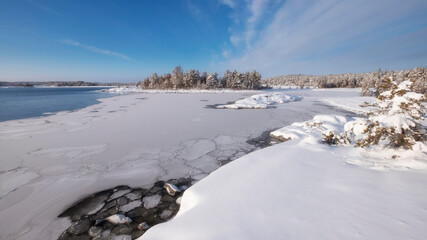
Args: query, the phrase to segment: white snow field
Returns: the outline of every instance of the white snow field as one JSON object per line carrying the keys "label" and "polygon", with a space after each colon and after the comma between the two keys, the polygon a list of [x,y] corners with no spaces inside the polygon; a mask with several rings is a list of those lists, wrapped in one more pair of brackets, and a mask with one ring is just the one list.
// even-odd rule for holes
{"label": "white snow field", "polygon": [[[427,150],[424,144],[416,151],[393,151],[400,157],[392,160],[391,155],[366,151],[349,146],[331,146],[320,142],[321,132],[331,130],[342,131],[347,119],[341,116],[319,115],[310,121],[293,124],[276,132],[276,135],[291,136],[292,140],[249,154],[219,169],[187,190],[182,197],[181,207],[176,217],[169,222],[155,226],[147,231],[139,240],[173,239],[177,240],[216,239],[244,240],[249,239],[327,239],[331,240],[368,239],[376,240],[427,239]],[[374,165],[354,165],[354,159],[363,162],[378,163],[381,167]]]}
{"label": "white snow field", "polygon": [[[175,94],[150,94],[138,93],[102,99],[101,103],[71,112],[62,112],[44,117],[0,122],[0,239],[55,239],[69,226],[69,220],[57,217],[62,211],[81,198],[95,192],[121,185],[129,185],[135,187],[147,187],[159,180],[191,176],[196,179],[202,179],[220,166],[221,161],[238,158],[256,147],[245,142],[249,139],[260,136],[263,131],[275,129],[312,118],[318,114],[347,114],[324,104],[320,100],[327,97],[333,97],[337,99],[356,98],[361,90],[289,90],[279,91],[293,96],[302,97],[301,101],[279,104],[273,109],[252,109],[235,111],[224,109],[205,108],[206,105],[223,104],[253,95],[253,93]],[[255,194],[260,185],[256,185],[250,190]],[[280,190],[282,182],[278,182],[274,187]],[[266,175],[265,180],[270,173],[261,173]],[[236,188],[236,194],[240,191]]]}

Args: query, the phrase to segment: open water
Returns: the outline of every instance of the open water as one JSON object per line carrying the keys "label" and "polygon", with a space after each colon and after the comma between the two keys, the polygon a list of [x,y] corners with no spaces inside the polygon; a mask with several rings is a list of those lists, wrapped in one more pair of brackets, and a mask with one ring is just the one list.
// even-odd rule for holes
{"label": "open water", "polygon": [[28,88],[16,87],[14,88],[0,88],[0,121],[3,121],[43,116],[61,111],[70,111],[86,107],[98,103],[97,99],[113,96],[109,93],[97,91],[106,88],[98,87],[64,87]]}

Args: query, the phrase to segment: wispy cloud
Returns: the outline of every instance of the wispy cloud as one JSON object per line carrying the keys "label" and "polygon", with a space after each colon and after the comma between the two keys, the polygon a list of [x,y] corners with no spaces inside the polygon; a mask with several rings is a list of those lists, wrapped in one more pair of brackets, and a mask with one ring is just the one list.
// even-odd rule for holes
{"label": "wispy cloud", "polygon": [[220,0],[219,2],[222,4],[227,6],[231,8],[235,8],[236,6],[236,2],[233,0]]}
{"label": "wispy cloud", "polygon": [[[391,66],[391,60],[403,54],[400,46],[392,44],[391,39],[407,34],[425,29],[427,25],[427,18],[423,16],[427,8],[427,2],[422,0],[405,1],[399,0],[382,1],[378,0],[361,0],[357,1],[325,0],[312,1],[306,0],[289,0],[285,2],[275,11],[272,19],[263,30],[257,32],[256,24],[263,20],[268,1],[256,0],[251,0],[248,6],[252,13],[246,19],[245,40],[251,42],[252,46],[243,50],[241,55],[230,59],[230,61],[226,63],[228,67],[245,70],[258,69],[269,75],[274,75],[286,73],[324,73],[343,70],[356,71],[365,69]],[[407,38],[405,50],[408,55],[418,52],[425,52],[427,45],[420,42],[418,38]],[[422,39],[427,39],[426,31],[421,31],[418,36]],[[230,33],[233,42],[239,40],[235,33]],[[389,58],[381,58],[377,55],[389,56]],[[427,56],[424,56],[423,60],[427,60]]]}
{"label": "wispy cloud", "polygon": [[63,15],[53,9],[46,6],[38,2],[31,0],[27,0],[27,2],[42,10],[58,16],[59,16]]}
{"label": "wispy cloud", "polygon": [[[239,2],[227,0],[220,1],[220,3],[228,6],[234,10],[234,13],[230,16],[235,23],[237,27],[234,28],[234,31],[231,31],[231,35],[230,40],[233,45],[238,46],[243,43],[248,47],[250,47],[252,41],[257,34],[258,33],[257,28],[259,23],[263,18],[267,10],[272,2],[272,0],[247,0],[244,2]],[[239,15],[242,19],[239,19]],[[236,5],[239,4],[239,6]]]}
{"label": "wispy cloud", "polygon": [[100,54],[105,55],[116,57],[125,60],[132,60],[130,57],[124,54],[116,52],[109,50],[103,49],[88,45],[83,44],[77,41],[72,40],[68,39],[62,39],[57,41],[67,45],[72,46],[78,47],[92,52]]}
{"label": "wispy cloud", "polygon": [[193,16],[193,17],[200,18],[202,16],[203,12],[200,7],[192,2],[193,1],[187,0],[186,2],[188,7],[190,11]]}

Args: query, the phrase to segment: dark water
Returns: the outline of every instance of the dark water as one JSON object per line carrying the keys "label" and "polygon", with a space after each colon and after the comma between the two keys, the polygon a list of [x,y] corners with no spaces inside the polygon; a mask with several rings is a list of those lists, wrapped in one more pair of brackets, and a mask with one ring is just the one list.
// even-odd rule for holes
{"label": "dark water", "polygon": [[74,110],[86,107],[90,105],[98,103],[97,99],[113,96],[111,94],[97,91],[106,88],[94,87],[87,87],[75,88],[71,87],[63,88],[50,88],[0,88],[0,121],[19,119],[42,116],[60,111],[69,110]]}

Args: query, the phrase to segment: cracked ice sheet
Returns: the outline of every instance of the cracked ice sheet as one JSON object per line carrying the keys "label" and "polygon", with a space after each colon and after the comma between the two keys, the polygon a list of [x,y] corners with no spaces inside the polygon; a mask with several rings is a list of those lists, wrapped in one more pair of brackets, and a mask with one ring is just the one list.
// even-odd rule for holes
{"label": "cracked ice sheet", "polygon": [[[0,239],[55,239],[64,230],[68,220],[55,218],[65,209],[81,198],[95,192],[120,185],[141,186],[149,186],[158,180],[191,176],[197,179],[201,179],[219,166],[217,161],[236,156],[253,148],[246,143],[249,137],[257,136],[269,129],[283,127],[286,123],[310,119],[321,110],[326,114],[337,112],[329,108],[314,105],[314,100],[310,102],[310,96],[324,95],[329,97],[333,96],[332,92],[296,91],[291,94],[305,96],[302,101],[280,106],[276,109],[230,111],[205,108],[206,104],[214,104],[227,102],[253,95],[252,93],[204,94],[138,94],[102,99],[101,103],[71,112],[61,112],[50,116],[20,120],[0,122],[0,174],[12,169],[26,169],[8,176],[7,182],[3,177],[0,183],[8,194],[0,200]],[[10,221],[10,216],[14,216],[14,221]]]}

